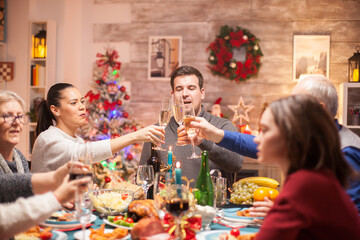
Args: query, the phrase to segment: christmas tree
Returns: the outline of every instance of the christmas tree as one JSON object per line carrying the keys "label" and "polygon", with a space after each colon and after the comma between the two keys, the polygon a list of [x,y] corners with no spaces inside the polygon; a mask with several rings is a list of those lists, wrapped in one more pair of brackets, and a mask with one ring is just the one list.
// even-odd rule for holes
{"label": "christmas tree", "polygon": [[[87,101],[86,105],[88,114],[88,124],[82,128],[80,133],[85,140],[90,141],[94,141],[118,137],[137,130],[141,127],[135,120],[131,120],[128,111],[126,111],[126,107],[129,101],[130,96],[127,92],[123,79],[120,75],[121,63],[116,60],[119,56],[117,51],[112,49],[108,49],[105,54],[98,53],[96,56],[97,57],[92,88],[85,96]],[[136,172],[138,165],[141,147],[138,143],[125,148],[115,155],[114,158],[102,161],[100,165],[95,166],[95,170],[106,179],[103,181],[109,181],[109,169],[118,176],[118,179],[128,180],[132,178]]]}

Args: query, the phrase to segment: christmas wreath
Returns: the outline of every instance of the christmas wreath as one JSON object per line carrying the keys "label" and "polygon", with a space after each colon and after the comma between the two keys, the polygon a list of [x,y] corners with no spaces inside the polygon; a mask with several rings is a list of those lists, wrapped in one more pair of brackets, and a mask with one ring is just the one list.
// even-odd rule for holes
{"label": "christmas wreath", "polygon": [[[260,58],[263,54],[259,45],[259,39],[249,31],[247,29],[243,29],[238,26],[234,29],[226,25],[221,27],[220,33],[215,40],[211,43],[207,49],[210,53],[208,60],[210,64],[208,67],[214,75],[220,75],[239,82],[248,79],[257,74],[261,64],[260,62]],[[244,63],[233,58],[234,55],[233,49],[245,47],[246,51],[246,59]]]}

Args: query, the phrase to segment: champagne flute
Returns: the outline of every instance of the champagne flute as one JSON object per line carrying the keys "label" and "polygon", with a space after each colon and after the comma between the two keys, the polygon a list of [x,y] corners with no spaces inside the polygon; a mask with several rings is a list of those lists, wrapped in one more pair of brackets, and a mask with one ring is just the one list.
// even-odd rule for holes
{"label": "champagne flute", "polygon": [[185,106],[184,117],[184,122],[185,130],[191,142],[192,146],[192,155],[187,159],[191,159],[200,158],[200,156],[196,155],[195,150],[194,139],[196,136],[196,132],[195,128],[189,128],[191,121],[195,121],[195,113],[194,108],[192,104]]}
{"label": "champagne flute", "polygon": [[[70,170],[70,180],[76,179],[89,176],[92,177],[92,162],[93,164],[92,158],[91,143],[86,143],[81,145],[77,153],[73,154],[73,158],[72,161],[77,161],[82,162],[85,167],[81,168],[72,167]],[[75,204],[75,208],[77,220],[81,223],[82,227],[82,231],[83,239],[85,239],[85,232],[86,224],[90,221],[92,214],[92,203],[87,191],[79,196],[80,195],[76,194]]]}
{"label": "champagne flute", "polygon": [[[171,117],[171,98],[167,97],[163,97],[161,102],[161,106],[159,114],[159,125],[164,129],[165,129],[169,122]],[[166,149],[162,149],[161,145],[154,148],[153,149],[161,151],[166,151]]]}
{"label": "champagne flute", "polygon": [[[185,107],[183,97],[180,95],[176,96],[178,95],[173,94],[172,96],[173,108],[173,115],[176,122],[180,125],[184,124],[183,123],[184,115],[185,111]],[[176,141],[176,145],[180,146],[184,145],[177,142]]]}
{"label": "champagne flute", "polygon": [[136,184],[141,186],[143,189],[146,197],[149,188],[154,182],[154,171],[153,166],[149,165],[141,165],[138,167],[136,179]]}
{"label": "champagne flute", "polygon": [[189,210],[189,202],[188,191],[187,186],[179,184],[175,184],[171,185],[168,185],[166,189],[166,210],[174,216],[176,228],[175,231],[175,236],[179,239],[183,239],[181,232],[180,225],[182,216]]}

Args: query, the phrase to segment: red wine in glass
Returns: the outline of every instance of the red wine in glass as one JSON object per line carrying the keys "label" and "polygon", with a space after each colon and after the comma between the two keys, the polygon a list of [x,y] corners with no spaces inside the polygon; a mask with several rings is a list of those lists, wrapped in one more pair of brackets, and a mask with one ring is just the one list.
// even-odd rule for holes
{"label": "red wine in glass", "polygon": [[[69,181],[78,179],[86,177],[88,177],[92,178],[92,173],[90,172],[83,172],[79,173],[70,173],[69,176]],[[88,184],[83,184],[83,186],[85,186]]]}
{"label": "red wine in glass", "polygon": [[171,214],[175,216],[179,216],[184,212],[188,211],[189,207],[189,201],[187,200],[176,198],[174,199],[172,199],[166,202],[166,207],[167,211],[171,213]]}

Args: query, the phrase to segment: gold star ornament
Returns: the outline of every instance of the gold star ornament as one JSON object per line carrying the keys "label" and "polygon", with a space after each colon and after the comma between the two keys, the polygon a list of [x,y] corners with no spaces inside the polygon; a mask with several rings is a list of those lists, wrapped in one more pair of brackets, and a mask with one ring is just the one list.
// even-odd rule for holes
{"label": "gold star ornament", "polygon": [[254,107],[254,105],[245,105],[242,97],[239,97],[238,104],[236,105],[228,105],[228,106],[234,113],[234,115],[232,121],[235,123],[239,122],[240,125],[242,125],[242,120],[244,120],[249,123],[250,121],[248,114]]}

